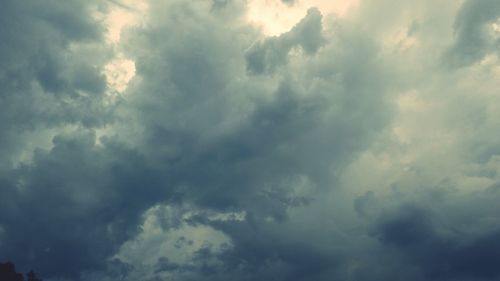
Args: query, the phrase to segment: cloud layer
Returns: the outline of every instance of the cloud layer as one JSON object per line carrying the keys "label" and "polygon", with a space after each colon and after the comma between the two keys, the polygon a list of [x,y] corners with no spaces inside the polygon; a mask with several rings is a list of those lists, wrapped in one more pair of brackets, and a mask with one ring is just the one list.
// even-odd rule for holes
{"label": "cloud layer", "polygon": [[[499,177],[498,88],[499,82],[500,2],[492,0],[440,1],[363,1],[341,16],[326,14],[312,6],[288,32],[268,37],[246,20],[247,1],[148,1],[144,22],[125,28],[115,46],[106,40],[106,16],[115,9],[135,10],[123,1],[43,1],[5,1],[1,15],[0,74],[0,261],[10,259],[23,270],[32,268],[47,280],[495,280],[500,277],[496,262],[500,257]],[[113,89],[105,66],[120,55],[135,62],[135,75],[124,91]]]}

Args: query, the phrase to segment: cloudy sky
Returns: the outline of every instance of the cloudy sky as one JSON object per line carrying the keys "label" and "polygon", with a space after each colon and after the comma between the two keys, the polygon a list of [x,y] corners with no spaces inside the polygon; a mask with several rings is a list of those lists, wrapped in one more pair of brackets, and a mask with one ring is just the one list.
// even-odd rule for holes
{"label": "cloudy sky", "polygon": [[197,281],[327,281],[448,280],[477,281],[500,280],[500,47],[500,0],[141,0],[1,0],[0,19],[0,262],[12,260],[22,272],[33,269],[47,281]]}

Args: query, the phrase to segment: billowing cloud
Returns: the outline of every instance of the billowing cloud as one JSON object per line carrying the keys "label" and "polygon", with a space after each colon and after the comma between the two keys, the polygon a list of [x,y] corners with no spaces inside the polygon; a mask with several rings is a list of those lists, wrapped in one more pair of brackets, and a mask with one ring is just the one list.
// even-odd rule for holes
{"label": "billowing cloud", "polygon": [[498,33],[493,26],[498,20],[500,13],[500,3],[497,1],[465,1],[457,15],[454,24],[454,28],[456,36],[456,41],[450,50],[448,56],[451,64],[458,66],[469,65],[480,60],[489,53],[498,50],[498,34],[496,37],[493,33]]}
{"label": "billowing cloud", "polygon": [[[147,1],[138,9],[127,2],[69,1],[62,3],[47,1],[7,1],[2,9],[0,87],[0,236],[0,260],[12,260],[23,270],[32,268],[48,280],[498,280],[500,273],[494,262],[499,259],[498,172],[498,84],[500,77],[498,54],[500,7],[496,1],[398,1],[360,1],[346,13],[332,15],[320,7],[304,9],[303,18],[281,35],[266,35],[248,19],[248,1]],[[110,66],[124,65],[124,77],[118,85]],[[120,13],[134,19],[134,23],[112,25]],[[298,5],[279,5],[283,9],[297,9]]]}

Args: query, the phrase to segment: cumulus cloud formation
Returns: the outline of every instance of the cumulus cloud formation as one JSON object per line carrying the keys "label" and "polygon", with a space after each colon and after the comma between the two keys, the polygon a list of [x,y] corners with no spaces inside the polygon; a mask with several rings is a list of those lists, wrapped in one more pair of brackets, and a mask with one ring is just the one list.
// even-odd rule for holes
{"label": "cumulus cloud formation", "polygon": [[[249,1],[144,1],[140,9],[127,1],[43,1],[5,1],[1,15],[0,75],[0,262],[11,261],[22,271],[33,269],[46,280],[443,280],[499,280],[500,241],[499,190],[500,138],[498,134],[500,65],[500,4],[496,1],[376,1],[362,1],[340,16],[316,7],[303,10],[303,17],[282,34],[269,36],[247,19]],[[136,21],[120,24],[121,34],[113,24],[121,10]],[[127,74],[117,89],[110,68]],[[291,9],[295,1],[284,1],[275,7]]]}

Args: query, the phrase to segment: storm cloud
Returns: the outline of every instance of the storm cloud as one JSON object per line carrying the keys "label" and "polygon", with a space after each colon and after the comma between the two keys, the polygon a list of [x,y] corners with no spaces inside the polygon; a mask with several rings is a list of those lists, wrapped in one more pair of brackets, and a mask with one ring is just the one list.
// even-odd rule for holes
{"label": "storm cloud", "polygon": [[[496,1],[376,1],[356,1],[342,14],[329,10],[327,3],[303,10],[301,18],[280,34],[268,34],[248,16],[249,1],[142,1],[54,1],[4,1],[0,19],[0,131],[0,262],[11,260],[22,271],[33,269],[46,280],[380,280],[499,280],[500,272],[496,263],[500,257],[499,191],[500,137],[498,133],[500,66],[499,62],[500,6]],[[306,1],[276,1],[285,15]],[[124,88],[115,87],[121,78]]]}

